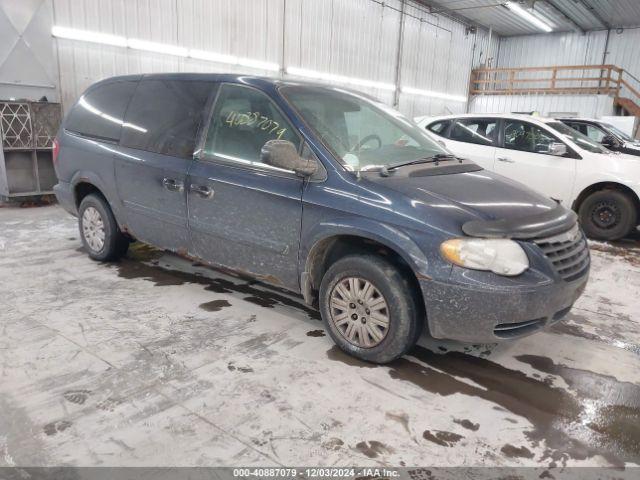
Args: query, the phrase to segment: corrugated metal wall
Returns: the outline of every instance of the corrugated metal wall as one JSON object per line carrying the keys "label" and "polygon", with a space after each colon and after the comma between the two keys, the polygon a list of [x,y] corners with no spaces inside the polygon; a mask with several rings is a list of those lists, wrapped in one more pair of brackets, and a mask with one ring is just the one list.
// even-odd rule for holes
{"label": "corrugated metal wall", "polygon": [[516,67],[562,65],[575,65],[598,64],[602,63],[606,38],[606,31],[595,31],[584,35],[573,33],[564,33],[501,38],[498,62],[498,67]]}
{"label": "corrugated metal wall", "polygon": [[[595,31],[584,34],[574,33],[563,33],[501,38],[497,63],[498,67],[515,67],[569,65],[598,65],[603,63],[616,65],[623,68],[635,77],[640,78],[640,29],[629,28],[621,31],[611,30],[607,47],[607,31]],[[583,116],[611,115],[613,107],[612,98],[597,100],[598,96],[552,95],[535,95],[531,96],[482,96],[474,98],[470,101],[469,110],[475,112],[505,112],[534,110],[545,113],[554,112],[575,112]],[[594,72],[571,71],[564,75],[573,77],[594,76]],[[548,78],[548,72],[531,72],[526,75],[531,78],[542,77]],[[640,89],[640,81],[627,77],[636,88]],[[565,82],[562,86],[580,86],[579,82],[575,83]],[[623,88],[622,96],[628,94]],[[605,47],[607,54],[605,58]]]}
{"label": "corrugated metal wall", "polygon": [[[626,29],[619,33],[615,31],[610,32],[609,44],[607,50],[606,63],[614,64],[623,68],[638,79],[640,79],[640,28],[634,29]],[[639,84],[637,81],[633,84],[638,88]]]}
{"label": "corrugated metal wall", "polygon": [[[490,46],[487,32],[478,31],[476,35],[466,34],[465,26],[448,18],[434,15],[427,15],[415,8],[409,7],[406,15],[401,64],[401,85],[410,87],[462,96],[466,96],[469,88],[470,69],[497,53],[498,39],[494,37]],[[466,110],[466,103],[407,95],[401,95],[399,109],[411,117],[449,113],[460,113]]]}
{"label": "corrugated metal wall", "polygon": [[[54,0],[54,25],[112,34],[229,54],[317,71],[393,84],[396,79],[396,57],[401,16],[401,0],[201,0]],[[467,34],[463,25],[444,16],[428,14],[424,9],[408,4],[406,8],[401,77],[402,85],[466,97],[471,66],[496,55],[498,40],[494,37],[490,50],[486,32],[479,30],[477,34]],[[120,74],[168,71],[238,71],[262,75],[268,72],[126,49],[57,39],[62,99],[67,109],[88,85],[104,77]],[[465,110],[466,104],[401,93],[399,107],[409,115],[433,114]],[[388,103],[393,103],[393,91],[363,89]]]}
{"label": "corrugated metal wall", "polygon": [[485,95],[475,97],[470,101],[469,111],[473,113],[495,113],[536,112],[544,116],[558,116],[562,115],[598,118],[604,116],[614,115],[613,98],[605,95]]}

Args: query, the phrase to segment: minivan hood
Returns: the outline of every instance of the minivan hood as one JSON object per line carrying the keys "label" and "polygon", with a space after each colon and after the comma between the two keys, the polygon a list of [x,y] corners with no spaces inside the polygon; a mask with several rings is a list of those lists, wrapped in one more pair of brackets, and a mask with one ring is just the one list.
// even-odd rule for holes
{"label": "minivan hood", "polygon": [[567,209],[559,206],[557,202],[538,193],[519,183],[486,170],[445,175],[436,175],[420,176],[418,171],[411,168],[411,172],[397,172],[388,177],[376,175],[367,175],[367,179],[404,195],[412,205],[420,204],[442,212],[447,209],[452,213],[457,213],[461,223],[478,220],[494,224],[498,221],[507,226],[517,224],[520,228],[527,227],[527,219],[531,218],[531,225],[543,218],[554,223],[556,216],[563,224],[560,228],[568,229],[575,221],[575,217],[568,218]]}

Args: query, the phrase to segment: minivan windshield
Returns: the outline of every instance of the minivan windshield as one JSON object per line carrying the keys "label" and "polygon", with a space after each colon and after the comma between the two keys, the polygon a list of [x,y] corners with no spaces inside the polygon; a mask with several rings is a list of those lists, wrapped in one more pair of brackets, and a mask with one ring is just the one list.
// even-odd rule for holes
{"label": "minivan windshield", "polygon": [[592,140],[587,136],[568,126],[563,123],[558,121],[559,122],[548,122],[546,125],[566,137],[584,150],[594,153],[609,153],[609,151],[598,143]]}
{"label": "minivan windshield", "polygon": [[445,155],[450,154],[412,122],[393,109],[368,97],[337,88],[306,86],[285,86],[280,89],[281,94],[291,103],[304,120],[315,132],[347,169],[355,171],[374,170],[391,165],[428,159],[436,155]]}

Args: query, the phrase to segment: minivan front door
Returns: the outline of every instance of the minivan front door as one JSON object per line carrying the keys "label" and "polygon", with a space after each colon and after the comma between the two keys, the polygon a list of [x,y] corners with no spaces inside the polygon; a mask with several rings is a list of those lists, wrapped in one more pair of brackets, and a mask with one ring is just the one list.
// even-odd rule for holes
{"label": "minivan front door", "polygon": [[206,81],[155,79],[151,76],[141,80],[129,105],[122,128],[120,146],[114,154],[115,174],[119,196],[124,208],[129,230],[137,239],[164,249],[186,253],[189,246],[189,235],[187,223],[187,205],[185,185],[192,160],[199,128],[202,123],[206,105],[214,84]]}
{"label": "minivan front door", "polygon": [[302,211],[302,198],[303,180],[293,173],[260,163],[260,150],[267,141],[273,139],[289,140],[299,148],[301,143],[299,136],[270,98],[262,92],[251,87],[224,83],[220,88],[201,150],[189,173],[188,188],[188,214],[192,254],[207,262],[258,278],[268,283],[299,290],[298,256]]}
{"label": "minivan front door", "polygon": [[563,143],[550,132],[536,125],[519,120],[505,119],[503,123],[503,148],[496,148],[495,172],[520,182],[533,189],[538,191],[570,208],[567,203],[571,198],[576,171],[576,160],[570,152],[563,156],[556,156],[545,153],[551,143]]}

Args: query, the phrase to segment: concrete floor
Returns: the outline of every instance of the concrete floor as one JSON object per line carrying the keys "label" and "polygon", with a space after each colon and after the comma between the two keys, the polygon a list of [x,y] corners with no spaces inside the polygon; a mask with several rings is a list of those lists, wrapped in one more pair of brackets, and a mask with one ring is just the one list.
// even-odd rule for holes
{"label": "concrete floor", "polygon": [[304,307],[298,298],[209,270],[177,257],[138,246],[119,264],[93,263],[81,249],[75,220],[56,206],[33,208],[0,208],[0,466],[25,465],[298,465],[479,466],[640,465],[640,245],[593,244],[593,270],[587,290],[565,322],[536,335],[507,344],[468,346],[426,339],[412,354],[388,366],[369,366],[342,355],[324,333],[318,315]]}

